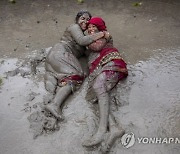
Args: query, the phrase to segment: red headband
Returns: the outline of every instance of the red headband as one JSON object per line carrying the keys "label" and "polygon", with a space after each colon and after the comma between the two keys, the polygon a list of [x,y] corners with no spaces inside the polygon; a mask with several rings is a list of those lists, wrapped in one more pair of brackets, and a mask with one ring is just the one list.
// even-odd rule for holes
{"label": "red headband", "polygon": [[106,31],[106,27],[105,23],[103,19],[99,17],[92,17],[88,22],[87,27],[90,23],[91,24],[95,25],[98,29],[100,31]]}

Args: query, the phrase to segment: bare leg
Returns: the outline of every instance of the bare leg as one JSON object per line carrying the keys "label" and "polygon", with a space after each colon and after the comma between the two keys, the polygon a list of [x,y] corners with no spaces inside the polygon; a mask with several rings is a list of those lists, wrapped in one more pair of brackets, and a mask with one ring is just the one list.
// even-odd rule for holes
{"label": "bare leg", "polygon": [[85,141],[82,145],[88,147],[96,145],[100,143],[101,143],[104,138],[104,136],[107,130],[108,121],[109,113],[109,96],[107,92],[106,91],[105,83],[106,79],[106,76],[104,72],[97,77],[93,87],[97,95],[98,99],[99,110],[100,112],[99,127],[95,135],[93,135],[90,139]]}
{"label": "bare leg", "polygon": [[105,142],[105,143],[101,148],[102,153],[104,153],[108,152],[114,143],[118,138],[123,136],[125,132],[125,130],[120,126],[119,126],[114,117],[112,113],[110,113],[109,118],[109,126],[110,132],[108,136],[106,141]]}
{"label": "bare leg", "polygon": [[53,103],[48,105],[44,106],[44,109],[49,112],[59,120],[63,120],[64,119],[62,115],[61,114],[61,106],[64,101],[71,93],[71,86],[67,84],[67,85],[58,89],[57,88],[57,92],[53,100]]}

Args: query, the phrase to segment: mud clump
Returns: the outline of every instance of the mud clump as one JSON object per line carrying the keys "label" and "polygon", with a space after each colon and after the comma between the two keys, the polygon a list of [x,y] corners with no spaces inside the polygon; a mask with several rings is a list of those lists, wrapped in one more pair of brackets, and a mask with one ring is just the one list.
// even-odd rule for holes
{"label": "mud clump", "polygon": [[57,120],[55,118],[51,117],[49,117],[45,116],[44,112],[43,111],[39,112],[41,111],[37,111],[33,112],[30,116],[29,115],[27,119],[28,119],[30,123],[30,129],[31,129],[33,134],[33,138],[35,139],[39,136],[43,134],[47,134],[52,133],[57,130],[59,130],[59,126]]}

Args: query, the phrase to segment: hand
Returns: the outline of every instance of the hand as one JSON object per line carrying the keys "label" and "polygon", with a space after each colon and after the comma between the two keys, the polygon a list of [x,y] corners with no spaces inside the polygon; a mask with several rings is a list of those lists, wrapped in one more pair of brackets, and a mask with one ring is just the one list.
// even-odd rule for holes
{"label": "hand", "polygon": [[110,36],[110,33],[106,31],[104,31],[104,38],[108,40]]}

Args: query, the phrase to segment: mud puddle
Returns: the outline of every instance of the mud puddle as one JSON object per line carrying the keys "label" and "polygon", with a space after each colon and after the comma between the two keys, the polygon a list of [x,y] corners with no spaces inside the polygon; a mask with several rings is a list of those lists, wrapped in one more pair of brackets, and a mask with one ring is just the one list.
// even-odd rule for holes
{"label": "mud puddle", "polygon": [[[27,118],[33,113],[41,110],[40,105],[43,101],[43,98],[46,93],[44,87],[42,75],[44,74],[43,63],[39,68],[36,75],[28,74],[24,76],[20,73],[14,75],[5,73],[19,68],[29,72],[29,65],[22,65],[25,61],[22,59],[1,59],[0,74],[3,82],[0,89],[1,107],[0,111],[1,117],[1,141],[1,153],[15,153],[59,153],[99,153],[98,148],[90,152],[83,148],[81,144],[86,138],[94,133],[96,129],[97,121],[98,120],[92,108],[92,105],[87,103],[84,98],[86,90],[87,82],[84,83],[81,89],[68,99],[63,111],[66,118],[66,121],[60,124],[60,129],[52,133],[45,133],[41,134],[34,141],[33,136],[34,133]],[[179,103],[180,99],[180,85],[179,81],[180,75],[180,49],[159,49],[153,52],[157,54],[146,61],[140,61],[134,65],[128,65],[129,69],[129,77],[124,81],[119,83],[118,88],[117,97],[119,102],[118,107],[114,110],[114,114],[117,120],[125,128],[126,132],[133,132],[136,137],[179,137],[180,127],[180,123],[179,119],[180,115],[180,107]],[[131,148],[127,149],[123,147],[120,140],[118,140],[109,153],[135,153],[139,154],[150,153],[172,153],[177,154],[179,149],[179,144],[160,145],[136,143]]]}
{"label": "mud puddle", "polygon": [[[44,66],[43,61],[38,67],[35,75],[31,74],[30,60],[29,56],[33,59],[37,54],[34,50],[48,47],[53,45],[58,42],[65,28],[74,21],[75,15],[80,9],[86,9],[96,16],[101,16],[106,22],[109,31],[112,35],[114,40],[114,44],[120,51],[125,59],[128,63],[129,75],[127,79],[119,84],[117,95],[118,101],[114,113],[118,122],[125,128],[126,133],[131,132],[135,134],[135,137],[180,137],[180,104],[180,84],[179,80],[180,76],[180,50],[179,46],[180,34],[179,28],[180,22],[179,14],[180,6],[179,1],[175,0],[163,0],[157,2],[152,0],[142,1],[142,6],[134,6],[135,1],[123,1],[119,0],[107,1],[86,1],[80,5],[75,1],[58,0],[50,1],[25,1],[18,0],[16,4],[11,4],[5,0],[0,2],[0,56],[4,58],[0,58],[0,102],[1,106],[0,111],[0,153],[7,154],[37,154],[41,153],[46,154],[69,154],[73,153],[82,154],[99,154],[99,148],[89,151],[81,146],[82,142],[96,131],[98,120],[94,112],[92,105],[87,103],[84,98],[86,90],[87,82],[86,80],[80,90],[68,99],[64,107],[63,112],[66,118],[65,122],[60,124],[59,130],[53,132],[45,133],[40,132],[36,139],[32,139],[38,129],[33,130],[27,117],[41,110],[40,106],[46,93],[43,82]],[[128,148],[123,147],[119,138],[109,152],[113,154],[119,153],[128,154],[150,154],[154,153],[173,154],[179,154],[179,144],[145,144],[136,142],[132,147]]]}

